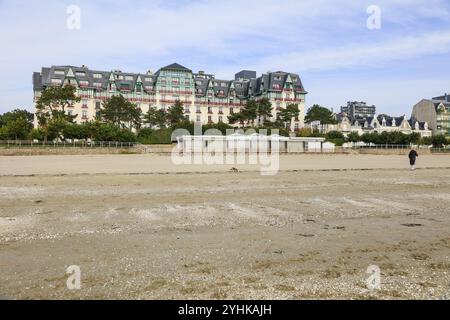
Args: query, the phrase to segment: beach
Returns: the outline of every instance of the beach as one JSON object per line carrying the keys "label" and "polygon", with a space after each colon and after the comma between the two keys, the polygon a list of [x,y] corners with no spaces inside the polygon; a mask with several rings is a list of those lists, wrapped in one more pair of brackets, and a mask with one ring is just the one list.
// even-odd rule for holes
{"label": "beach", "polygon": [[[174,165],[169,157],[152,155],[110,155],[106,156],[64,156],[0,157],[0,297],[7,299],[354,299],[450,299],[450,155],[425,155],[419,158],[416,171],[410,172],[406,156],[344,155],[281,155],[279,173],[268,176],[261,176],[258,165]],[[74,264],[81,269],[81,289],[68,290],[66,269]],[[379,267],[381,284],[377,290],[367,287],[368,269],[371,265]]]}

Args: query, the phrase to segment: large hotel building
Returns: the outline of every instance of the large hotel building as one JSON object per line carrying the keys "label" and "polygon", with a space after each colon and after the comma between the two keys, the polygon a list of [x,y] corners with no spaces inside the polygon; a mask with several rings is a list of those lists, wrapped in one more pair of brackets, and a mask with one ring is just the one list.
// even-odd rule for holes
{"label": "large hotel building", "polygon": [[259,100],[266,97],[272,103],[274,120],[278,111],[290,104],[298,104],[300,112],[298,119],[292,119],[291,129],[295,130],[303,126],[305,114],[305,97],[307,93],[298,74],[283,72],[269,72],[257,78],[256,72],[244,70],[236,74],[235,80],[217,80],[214,75],[200,71],[196,73],[185,67],[175,63],[160,69],[155,73],[150,72],[142,73],[128,73],[120,71],[99,71],[91,70],[85,66],[80,67],[68,66],[51,66],[33,74],[34,99],[36,99],[46,87],[70,85],[75,86],[81,101],[66,112],[75,115],[77,123],[93,120],[102,106],[102,102],[115,95],[121,94],[128,100],[138,105],[145,114],[151,105],[161,109],[171,107],[178,99],[183,103],[185,116],[188,120],[205,124],[209,123],[228,122],[228,116],[239,111],[249,99]]}

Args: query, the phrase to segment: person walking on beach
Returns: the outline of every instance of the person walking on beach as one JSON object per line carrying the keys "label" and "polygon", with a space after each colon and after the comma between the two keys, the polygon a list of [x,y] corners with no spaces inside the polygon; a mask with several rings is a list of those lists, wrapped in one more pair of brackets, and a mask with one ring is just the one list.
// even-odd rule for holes
{"label": "person walking on beach", "polygon": [[416,150],[414,149],[412,149],[409,154],[410,163],[411,167],[411,170],[414,171],[415,169],[416,158],[419,156]]}

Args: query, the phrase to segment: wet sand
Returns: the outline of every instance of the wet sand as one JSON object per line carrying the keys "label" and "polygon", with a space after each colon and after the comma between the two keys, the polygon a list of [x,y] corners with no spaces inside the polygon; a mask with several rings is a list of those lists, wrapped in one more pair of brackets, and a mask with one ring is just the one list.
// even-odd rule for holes
{"label": "wet sand", "polygon": [[[229,167],[173,167],[165,156],[110,156],[0,157],[0,296],[8,298],[44,299],[114,299],[118,298],[145,299],[331,299],[450,299],[450,168],[450,156],[423,156],[418,165],[421,170],[410,172],[403,156],[329,156],[321,155],[284,156],[281,163],[282,172],[272,176],[262,177],[255,167],[238,167],[242,172],[229,172]],[[66,287],[66,267],[77,264],[81,269],[81,290],[70,291]],[[367,289],[367,267],[377,264],[381,271],[381,288],[372,292]]]}

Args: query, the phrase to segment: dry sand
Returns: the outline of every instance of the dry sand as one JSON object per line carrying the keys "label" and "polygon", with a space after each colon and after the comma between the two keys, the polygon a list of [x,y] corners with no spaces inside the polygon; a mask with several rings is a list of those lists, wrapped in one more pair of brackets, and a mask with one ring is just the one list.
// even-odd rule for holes
{"label": "dry sand", "polygon": [[[235,166],[245,172],[231,173],[229,167],[174,167],[167,157],[123,155],[119,156],[76,156],[0,157],[0,295],[6,298],[95,299],[106,298],[155,299],[195,298],[240,299],[354,299],[387,298],[450,299],[450,168],[450,156],[425,156],[420,158],[418,171],[408,172],[405,157],[387,156],[306,155],[281,157],[281,173],[263,178],[253,166]],[[65,269],[71,265],[81,266],[81,290],[67,291]],[[372,264],[381,268],[381,289],[370,292],[366,288],[367,269]],[[329,170],[344,169],[352,171],[302,171],[300,170]]]}

